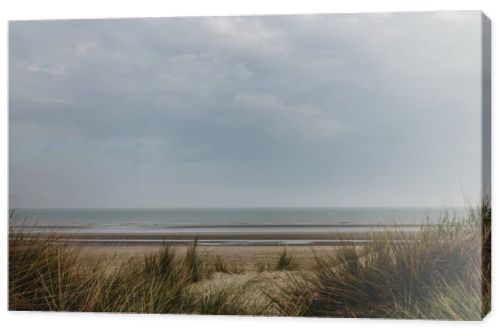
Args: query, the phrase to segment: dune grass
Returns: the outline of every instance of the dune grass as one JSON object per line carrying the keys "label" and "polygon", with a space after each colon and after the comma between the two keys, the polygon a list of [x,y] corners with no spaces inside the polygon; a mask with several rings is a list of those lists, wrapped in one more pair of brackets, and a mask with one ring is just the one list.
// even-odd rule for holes
{"label": "dune grass", "polygon": [[284,248],[279,256],[275,266],[275,270],[281,271],[286,270],[294,270],[298,268],[298,265],[293,255],[288,252],[287,248]]}
{"label": "dune grass", "polygon": [[259,273],[265,272],[280,271],[290,271],[299,270],[300,265],[292,253],[288,251],[288,250],[285,246],[281,251],[276,259],[270,258],[262,258],[258,259],[255,263],[255,270]]}
{"label": "dune grass", "polygon": [[[469,213],[468,218],[460,219],[444,214],[437,226],[424,228],[418,233],[389,232],[365,245],[336,247],[328,256],[315,256],[316,266],[312,269],[301,269],[292,253],[285,248],[274,261],[256,262],[257,270],[253,279],[244,281],[236,280],[213,284],[215,273],[232,277],[246,274],[243,270],[231,268],[222,258],[206,255],[199,251],[196,239],[188,248],[184,255],[179,254],[174,246],[166,244],[160,250],[139,258],[132,258],[111,271],[104,263],[81,265],[79,250],[56,237],[44,238],[32,233],[10,231],[9,240],[9,310],[38,310],[102,312],[166,313],[227,314],[340,317],[452,319],[478,320],[489,311],[491,263],[489,255],[491,239],[491,209],[483,207]],[[280,280],[269,285],[258,285],[261,272],[282,272]]]}
{"label": "dune grass", "polygon": [[167,246],[157,253],[149,255],[141,260],[131,259],[108,274],[102,264],[98,263],[89,268],[80,266],[78,259],[78,250],[51,239],[45,239],[24,234],[16,234],[10,238],[9,253],[9,308],[15,310],[101,311],[116,312],[136,312],[159,313],[185,312],[191,308],[194,302],[189,289],[190,276],[188,268],[175,258],[173,247]]}
{"label": "dune grass", "polygon": [[[389,233],[362,247],[349,246],[341,247],[329,257],[316,257],[317,269],[311,272],[303,272],[299,277],[291,277],[271,298],[281,314],[300,316],[346,317],[447,319],[456,320],[479,320],[489,311],[489,280],[484,278],[484,268],[488,268],[481,264],[481,244],[480,221],[477,212],[471,212],[466,220],[460,220],[443,215],[441,226],[424,228],[416,237],[408,238],[400,233]],[[482,282],[487,287],[485,291],[481,289]]]}

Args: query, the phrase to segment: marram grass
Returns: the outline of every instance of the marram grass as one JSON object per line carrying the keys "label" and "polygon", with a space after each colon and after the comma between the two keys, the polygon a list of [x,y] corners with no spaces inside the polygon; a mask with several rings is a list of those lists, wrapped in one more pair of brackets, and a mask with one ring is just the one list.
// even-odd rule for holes
{"label": "marram grass", "polygon": [[[184,255],[180,255],[172,245],[167,244],[160,250],[139,258],[132,258],[111,271],[102,263],[81,265],[79,250],[54,237],[47,239],[34,234],[11,232],[9,238],[9,310],[24,310],[95,312],[174,313],[252,315],[341,317],[472,320],[480,320],[490,309],[490,281],[491,263],[489,259],[491,212],[488,206],[470,212],[466,219],[457,219],[444,214],[438,226],[428,227],[410,237],[405,233],[390,232],[363,246],[345,246],[333,248],[329,256],[316,256],[313,269],[301,269],[293,254],[285,248],[275,261],[258,261],[251,280],[237,280],[248,273],[241,268],[232,269],[221,257],[213,257],[199,252],[195,239]],[[273,272],[281,272],[282,279],[269,285],[261,283],[261,277]],[[215,275],[230,275],[235,278],[223,284],[213,284]]]}

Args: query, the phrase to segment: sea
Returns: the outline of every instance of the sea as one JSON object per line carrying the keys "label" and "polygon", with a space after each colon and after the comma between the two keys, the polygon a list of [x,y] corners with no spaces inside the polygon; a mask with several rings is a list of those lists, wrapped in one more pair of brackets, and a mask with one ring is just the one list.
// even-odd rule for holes
{"label": "sea", "polygon": [[[167,209],[15,209],[10,212],[10,227],[26,230],[44,232],[56,230],[63,233],[87,233],[112,235],[134,234],[203,235],[215,234],[232,235],[258,234],[271,236],[257,240],[238,237],[236,241],[229,237],[222,240],[212,239],[199,241],[202,243],[237,244],[257,244],[261,243],[272,244],[307,244],[313,241],[308,239],[290,240],[273,238],[274,235],[297,234],[330,233],[338,231],[361,231],[394,227],[410,229],[416,229],[426,224],[436,224],[444,213],[443,209],[433,208],[171,208]],[[464,216],[465,209],[455,208],[445,211],[449,214],[456,216]],[[138,238],[137,242],[148,242]]]}

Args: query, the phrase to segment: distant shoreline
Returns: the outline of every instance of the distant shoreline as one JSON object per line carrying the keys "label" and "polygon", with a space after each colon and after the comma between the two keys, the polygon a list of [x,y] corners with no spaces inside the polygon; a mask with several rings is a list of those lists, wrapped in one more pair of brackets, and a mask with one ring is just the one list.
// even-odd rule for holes
{"label": "distant shoreline", "polygon": [[[252,228],[266,229],[269,228],[344,228],[414,228],[423,226],[426,224],[389,224],[385,223],[377,224],[379,223],[370,224],[364,223],[364,224],[345,221],[346,222],[341,222],[318,224],[311,223],[311,224],[302,223],[292,224],[255,224],[257,223],[246,224],[192,224],[168,226],[161,227],[166,230],[189,229],[204,229],[227,228],[233,229]],[[81,225],[58,225],[60,224],[46,225],[33,224],[31,225],[22,224],[20,225],[13,225],[12,228],[29,229],[89,229],[94,228],[93,226]]]}
{"label": "distant shoreline", "polygon": [[402,240],[411,237],[418,233],[421,226],[395,226],[387,225],[368,228],[364,225],[356,225],[361,229],[355,230],[348,228],[328,232],[302,231],[268,231],[263,227],[261,232],[241,232],[237,228],[232,231],[221,232],[216,228],[212,231],[206,231],[178,232],[174,229],[168,232],[80,232],[40,231],[24,229],[13,233],[33,233],[33,237],[38,238],[42,237],[50,238],[57,237],[59,241],[73,243],[84,244],[115,245],[119,244],[128,245],[136,244],[145,245],[160,245],[164,243],[183,244],[193,243],[196,239],[200,245],[215,245],[219,246],[230,245],[237,245],[241,246],[250,245],[329,245],[364,244],[385,236],[389,233],[396,233]]}

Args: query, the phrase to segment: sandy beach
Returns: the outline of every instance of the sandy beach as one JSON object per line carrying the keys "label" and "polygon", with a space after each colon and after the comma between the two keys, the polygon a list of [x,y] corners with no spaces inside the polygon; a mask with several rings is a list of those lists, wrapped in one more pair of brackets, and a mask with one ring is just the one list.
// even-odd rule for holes
{"label": "sandy beach", "polygon": [[130,233],[116,232],[54,232],[37,232],[38,236],[52,237],[56,235],[62,240],[74,243],[80,243],[85,245],[120,246],[128,245],[153,246],[160,246],[165,243],[181,245],[189,244],[196,240],[200,246],[281,246],[285,245],[292,246],[331,246],[351,244],[357,245],[368,243],[375,239],[382,238],[389,233],[395,234],[402,239],[410,237],[414,238],[415,234],[420,232],[418,228],[393,228],[379,227],[375,229],[366,228],[354,229],[338,229],[327,232],[305,231],[296,232],[283,229],[276,231],[268,231],[264,229],[259,232],[248,232],[235,230],[226,232],[217,230],[180,232],[174,230],[166,232],[134,232]]}
{"label": "sandy beach", "polygon": [[[375,239],[387,236],[388,230],[381,229],[377,230],[360,229],[359,231],[347,230],[340,230],[330,233],[306,232],[269,232],[251,233],[239,231],[224,232],[216,231],[206,231],[195,233],[188,233],[173,231],[166,233],[144,232],[140,233],[112,233],[92,232],[70,233],[37,233],[35,237],[52,238],[79,250],[82,263],[91,265],[99,262],[104,263],[109,270],[133,258],[142,259],[147,255],[157,251],[166,245],[172,245],[176,250],[177,256],[184,256],[188,248],[196,240],[199,253],[213,259],[219,258],[234,272],[259,271],[277,261],[285,249],[294,259],[296,265],[305,270],[312,268],[316,264],[315,257],[333,256],[338,248],[346,246],[355,246],[360,248],[370,243]],[[414,238],[416,232],[409,230],[397,232],[398,239]]]}
{"label": "sandy beach", "polygon": [[[306,269],[312,267],[315,262],[315,255],[320,256],[325,256],[334,252],[337,246],[198,246],[199,253],[211,257],[220,257],[228,266],[236,271],[256,271],[259,263],[274,263],[285,248],[296,260],[298,265],[302,268]],[[163,246],[157,245],[112,244],[114,243],[102,244],[89,243],[76,246],[80,250],[81,260],[90,264],[100,261],[104,261],[111,269],[132,258],[141,258],[148,254],[159,250]],[[179,256],[185,255],[188,245],[177,245],[175,247]]]}

